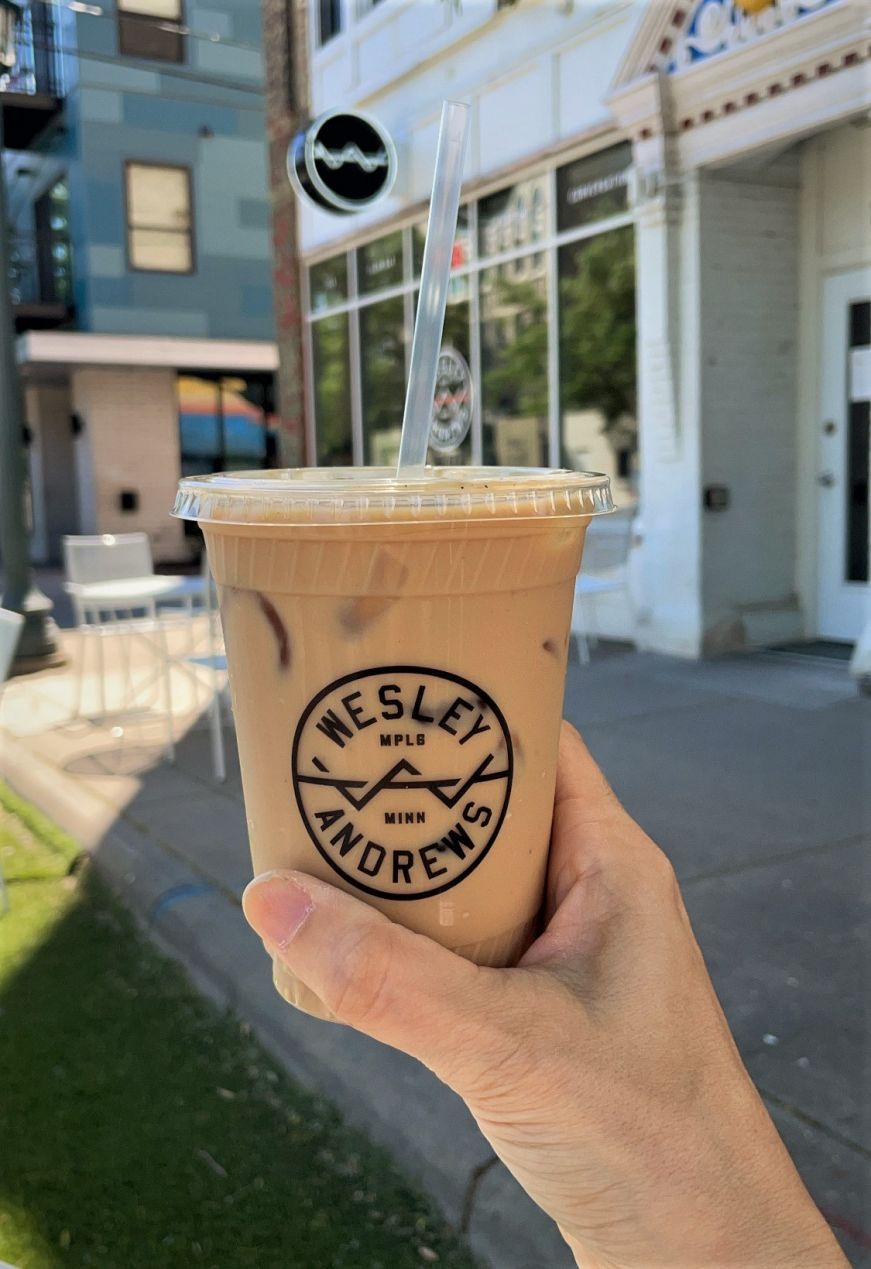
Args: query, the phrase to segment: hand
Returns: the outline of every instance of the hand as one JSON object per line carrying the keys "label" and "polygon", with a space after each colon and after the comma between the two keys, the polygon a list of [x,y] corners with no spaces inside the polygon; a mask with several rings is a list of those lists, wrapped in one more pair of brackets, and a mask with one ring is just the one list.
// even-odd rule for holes
{"label": "hand", "polygon": [[546,899],[546,928],[515,970],[478,968],[332,887],[298,873],[274,873],[250,883],[244,901],[246,916],[270,948],[343,1021],[418,1058],[463,1097],[491,1146],[534,1200],[558,1223],[580,1266],[649,1269],[653,1266],[841,1267],[847,1263],[799,1178],[738,1054],[704,965],[669,861],[621,807],[575,731],[563,726]]}

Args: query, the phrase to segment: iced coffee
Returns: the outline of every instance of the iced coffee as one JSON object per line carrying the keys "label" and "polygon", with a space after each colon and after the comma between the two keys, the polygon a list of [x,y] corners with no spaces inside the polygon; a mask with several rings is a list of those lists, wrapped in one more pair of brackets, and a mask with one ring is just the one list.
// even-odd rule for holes
{"label": "iced coffee", "polygon": [[[254,871],[296,867],[344,888],[395,920],[482,964],[505,965],[515,962],[534,935],[544,882],[574,582],[590,517],[612,509],[606,476],[528,469],[433,469],[423,480],[397,482],[388,471],[361,468],[221,475],[183,480],[175,513],[200,521],[220,595]],[[275,984],[287,999],[318,1013],[319,1003],[278,965]]]}

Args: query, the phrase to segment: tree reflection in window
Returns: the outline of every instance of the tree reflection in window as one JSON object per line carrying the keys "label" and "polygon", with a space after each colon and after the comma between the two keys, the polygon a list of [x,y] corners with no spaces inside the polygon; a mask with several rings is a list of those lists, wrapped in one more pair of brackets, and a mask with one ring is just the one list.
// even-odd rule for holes
{"label": "tree reflection in window", "polygon": [[349,465],[353,463],[351,421],[348,322],[347,314],[338,314],[318,320],[312,326],[312,351],[314,382],[315,412],[317,423],[317,461],[322,466]]}
{"label": "tree reflection in window", "polygon": [[634,498],[633,479],[638,460],[634,232],[630,225],[564,247],[559,250],[561,462],[571,468],[603,470],[625,486],[618,490],[621,502]]}
{"label": "tree reflection in window", "polygon": [[390,467],[398,456],[405,391],[405,354],[404,299],[400,296],[361,308],[359,316],[362,375],[362,396],[365,461],[370,464]]}
{"label": "tree reflection in window", "polygon": [[537,466],[547,464],[547,418],[548,414],[546,297],[544,268],[540,265],[535,276],[518,279],[516,268],[503,267],[484,270],[481,279],[483,408],[483,446],[485,463],[518,466]]}

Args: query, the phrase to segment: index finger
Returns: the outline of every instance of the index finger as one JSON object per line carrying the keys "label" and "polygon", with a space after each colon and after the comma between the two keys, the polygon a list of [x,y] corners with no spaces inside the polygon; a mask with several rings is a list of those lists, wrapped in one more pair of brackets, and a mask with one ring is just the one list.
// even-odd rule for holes
{"label": "index finger", "polygon": [[621,808],[620,803],[576,728],[564,720],[561,726],[555,797],[555,812],[566,809],[567,804],[575,803],[579,817],[597,821],[611,816]]}
{"label": "index finger", "polygon": [[548,867],[546,916],[551,916],[578,880],[588,872],[592,862],[612,838],[615,822],[626,814],[577,730],[564,720],[561,727],[554,810]]}

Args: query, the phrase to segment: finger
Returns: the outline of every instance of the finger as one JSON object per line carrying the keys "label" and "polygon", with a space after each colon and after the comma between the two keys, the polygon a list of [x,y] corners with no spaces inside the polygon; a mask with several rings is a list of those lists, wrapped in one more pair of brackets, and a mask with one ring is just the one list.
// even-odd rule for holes
{"label": "finger", "polygon": [[575,728],[563,721],[560,737],[555,801],[548,869],[545,918],[549,921],[578,880],[588,875],[613,853],[617,830],[628,819],[613,791]]}
{"label": "finger", "polygon": [[482,969],[433,942],[394,923],[373,908],[331,886],[298,872],[273,872],[251,881],[242,899],[246,919],[290,971],[312,990],[339,1020],[418,1058],[455,1088],[474,1082],[500,1043],[504,978],[498,971]]}
{"label": "finger", "polygon": [[611,816],[621,806],[614,793],[576,728],[564,720],[561,726],[555,800],[555,809],[567,804],[575,804],[585,819],[598,820]]}

